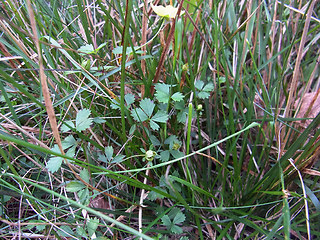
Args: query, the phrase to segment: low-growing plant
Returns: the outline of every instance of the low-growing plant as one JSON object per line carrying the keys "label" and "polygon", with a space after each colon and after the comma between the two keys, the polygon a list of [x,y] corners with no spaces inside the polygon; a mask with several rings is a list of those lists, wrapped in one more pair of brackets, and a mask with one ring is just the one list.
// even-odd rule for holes
{"label": "low-growing plant", "polygon": [[320,119],[319,98],[319,6],[316,1],[302,2],[256,1],[121,1],[57,1],[4,1],[0,2],[0,147],[1,238],[100,239],[311,239],[316,239],[320,234],[318,224],[320,207],[318,178],[319,128]]}

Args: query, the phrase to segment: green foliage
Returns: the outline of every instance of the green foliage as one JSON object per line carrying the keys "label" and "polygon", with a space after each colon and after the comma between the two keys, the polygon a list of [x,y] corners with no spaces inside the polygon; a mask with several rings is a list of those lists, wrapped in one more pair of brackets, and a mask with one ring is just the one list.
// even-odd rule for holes
{"label": "green foliage", "polygon": [[148,122],[153,130],[159,130],[160,127],[158,123],[166,123],[169,117],[168,114],[163,111],[159,110],[153,115],[153,113],[155,108],[155,104],[149,99],[147,98],[140,101],[140,107],[132,110],[131,114],[134,120],[138,122],[144,122],[148,121]]}
{"label": "green foliage", "polygon": [[184,222],[186,218],[184,214],[182,213],[180,209],[174,208],[168,213],[170,214],[166,215],[165,215],[161,218],[162,224],[166,226],[168,230],[175,234],[180,234],[183,232],[182,228],[177,225],[180,224]]}
{"label": "green foliage", "polygon": [[201,99],[205,99],[209,97],[211,92],[214,90],[214,86],[211,82],[207,84],[206,84],[202,81],[201,80],[197,80],[194,85],[197,90],[196,93],[197,97],[199,97]]}
{"label": "green foliage", "polygon": [[[184,1],[181,14],[177,16],[180,1],[173,1],[162,6],[163,0],[154,6],[148,1],[51,1],[22,1],[12,0],[0,2],[0,168],[0,207],[2,219],[1,238],[11,239],[17,236],[32,236],[40,233],[42,238],[73,239],[212,239],[289,239],[293,237],[301,239],[318,239],[320,235],[319,220],[320,198],[318,170],[320,123],[318,92],[319,84],[319,4],[312,0],[302,6],[298,0],[285,4],[273,1],[248,1],[244,4],[231,1]],[[18,226],[8,228],[6,221]]]}
{"label": "green foliage", "polygon": [[90,118],[89,117],[91,113],[91,111],[87,109],[83,109],[78,112],[76,117],[75,124],[74,124],[72,120],[66,121],[62,126],[61,130],[64,132],[66,132],[72,129],[76,129],[76,131],[83,131],[90,127],[90,124],[91,126],[93,120]]}

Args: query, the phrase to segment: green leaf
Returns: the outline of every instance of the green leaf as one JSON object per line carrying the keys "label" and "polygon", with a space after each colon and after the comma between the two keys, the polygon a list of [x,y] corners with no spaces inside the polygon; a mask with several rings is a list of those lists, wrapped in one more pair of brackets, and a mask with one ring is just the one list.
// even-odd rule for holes
{"label": "green leaf", "polygon": [[112,99],[112,103],[110,104],[111,108],[116,110],[117,108],[118,110],[121,109],[119,103],[114,99]]}
{"label": "green leaf", "polygon": [[173,225],[170,230],[171,230],[172,233],[179,234],[183,233],[183,232],[182,228],[176,225]]}
{"label": "green leaf", "polygon": [[80,174],[81,180],[82,178],[85,182],[89,183],[90,179],[90,175],[88,170],[85,168],[82,170],[81,170]]}
{"label": "green leaf", "polygon": [[46,165],[46,168],[52,173],[53,173],[59,170],[61,166],[63,159],[60,157],[54,157],[50,158]]}
{"label": "green leaf", "polygon": [[207,92],[202,91],[198,93],[198,97],[202,99],[205,99],[209,97],[211,95]]}
{"label": "green leaf", "polygon": [[140,108],[136,109],[133,109],[131,112],[131,114],[134,120],[138,122],[143,122],[149,119],[148,118],[148,117],[144,111]]}
{"label": "green leaf", "polygon": [[70,147],[78,145],[77,144],[77,142],[75,138],[71,135],[67,136],[62,142],[62,147],[64,150]]}
{"label": "green leaf", "polygon": [[185,156],[183,152],[176,150],[170,150],[171,155],[175,158],[178,159],[176,158],[180,158]]}
{"label": "green leaf", "polygon": [[45,221],[39,220],[30,220],[28,225],[27,226],[28,229],[32,229],[32,228],[36,227],[37,231],[39,232],[43,232],[46,227],[46,225],[42,223],[45,223]]}
{"label": "green leaf", "polygon": [[157,83],[155,86],[156,91],[155,95],[158,101],[164,103],[168,103],[170,98],[170,85],[162,83]]}
{"label": "green leaf", "polygon": [[96,230],[97,230],[99,223],[99,219],[95,217],[94,219],[90,219],[87,223],[87,227],[89,236],[92,237],[92,235],[94,235]]}
{"label": "green leaf", "polygon": [[135,98],[133,94],[132,94],[126,94],[125,97],[125,101],[127,105],[128,106],[130,106],[133,102],[134,104]]}
{"label": "green leaf", "polygon": [[105,148],[105,155],[108,161],[110,161],[112,158],[114,151],[113,147],[112,146],[108,146],[106,147]]}
{"label": "green leaf", "polygon": [[[153,191],[152,191],[148,193],[148,198],[152,201],[154,201],[158,199],[163,199],[165,196],[157,192]],[[154,188],[156,188],[157,189],[167,193],[165,189],[163,189],[158,186]]]}
{"label": "green leaf", "polygon": [[203,81],[199,80],[195,82],[195,88],[200,91],[199,92],[197,91],[196,93],[199,98],[204,99],[208,98],[210,96],[210,92],[214,89],[214,85],[211,83],[209,83],[205,85]]}
{"label": "green leaf", "polygon": [[152,115],[155,105],[150,99],[146,98],[146,99],[141,100],[140,104],[140,108],[144,111],[147,116],[150,117]]}
{"label": "green leaf", "polygon": [[111,163],[118,163],[124,160],[125,156],[123,155],[119,155],[115,156],[112,160]]}
{"label": "green leaf", "polygon": [[86,187],[81,190],[79,191],[78,192],[79,199],[81,203],[82,204],[87,206],[90,202],[90,200],[91,196],[88,188]]}
{"label": "green leaf", "polygon": [[106,154],[102,154],[98,153],[98,160],[103,162],[108,163],[109,161],[105,155]]}
{"label": "green leaf", "polygon": [[72,181],[66,184],[66,188],[67,192],[77,192],[85,188],[86,187],[82,182],[78,181]]}
{"label": "green leaf", "polygon": [[162,162],[167,162],[168,161],[170,156],[170,152],[167,150],[163,151],[160,153],[160,158]]}
{"label": "green leaf", "polygon": [[61,128],[62,133],[63,132],[68,132],[66,131],[72,130],[67,126],[68,124],[71,128],[75,128],[75,126],[73,122],[74,121],[69,120],[67,121],[65,121],[65,124],[64,122]]}
{"label": "green leaf", "polygon": [[180,209],[180,212],[177,213],[172,222],[174,223],[172,224],[179,224],[185,221],[186,217],[185,216],[181,211]]}
{"label": "green leaf", "polygon": [[190,239],[186,236],[184,236],[179,239],[180,240],[188,240]]}
{"label": "green leaf", "polygon": [[183,123],[185,123],[188,115],[188,110],[183,110],[181,111],[177,114],[177,118],[178,122]]}
{"label": "green leaf", "polygon": [[150,120],[150,126],[153,130],[157,131],[160,127],[157,123],[152,120]]}
{"label": "green leaf", "polygon": [[134,124],[130,127],[129,134],[129,135],[133,135],[136,129],[136,125]]}
{"label": "green leaf", "polygon": [[[59,170],[63,161],[63,158],[61,157],[57,157],[53,155],[51,156],[54,156],[50,158],[46,165],[46,167],[49,171],[53,173]],[[75,147],[77,146],[72,146],[72,148],[71,148],[67,151],[66,156],[71,157],[73,157],[75,154]],[[61,154],[60,150],[57,144],[55,144],[53,148],[51,148],[52,151],[57,153],[60,154]]]}
{"label": "green leaf", "polygon": [[213,83],[209,83],[206,85],[205,86],[202,90],[208,92],[210,92],[214,90],[214,86]]}
{"label": "green leaf", "polygon": [[76,122],[76,129],[77,131],[81,131],[85,130],[90,127],[91,123],[92,123],[92,119],[89,119],[91,112],[89,109],[82,109],[77,113]]}
{"label": "green leaf", "polygon": [[[121,46],[117,46],[119,47],[114,48],[112,52],[114,53],[112,54],[122,54],[123,50],[123,47]],[[137,54],[141,54],[144,52],[140,50],[141,51],[137,50],[141,47],[139,46],[135,46],[137,47],[134,47],[136,55]],[[132,54],[133,50],[132,52],[132,47],[127,47],[126,51],[126,55],[128,55]]]}
{"label": "green leaf", "polygon": [[84,228],[80,226],[78,226],[76,230],[76,232],[80,237],[84,238],[88,238],[87,234]]}
{"label": "green leaf", "polygon": [[195,88],[201,91],[204,85],[204,82],[200,80],[197,80],[194,84]]}
{"label": "green leaf", "polygon": [[165,123],[166,123],[169,118],[168,114],[162,111],[159,111],[150,119],[156,122]]}
{"label": "green leaf", "polygon": [[61,228],[59,229],[62,229],[57,231],[60,236],[65,237],[72,237],[74,233],[73,232],[70,226],[65,225],[63,225],[59,227]]}
{"label": "green leaf", "polygon": [[174,93],[171,97],[172,100],[176,102],[182,101],[184,98],[183,94],[179,92],[175,92],[177,93]]}
{"label": "green leaf", "polygon": [[[101,44],[97,47],[98,48],[93,51],[96,53],[102,48],[108,44],[106,42]],[[112,65],[111,68],[113,67]],[[110,66],[109,65],[109,67],[110,67]]]}
{"label": "green leaf", "polygon": [[170,149],[171,147],[176,142],[180,142],[177,136],[175,135],[170,135],[164,142],[164,144],[169,144],[170,145]]}
{"label": "green leaf", "polygon": [[99,124],[105,123],[106,121],[106,120],[100,117],[95,117],[94,119],[93,117],[93,122]]}
{"label": "green leaf", "polygon": [[80,55],[82,55],[94,53],[94,48],[92,44],[87,44],[85,45],[80,47],[78,50],[80,53]]}
{"label": "green leaf", "polygon": [[171,221],[168,215],[164,215],[161,219],[164,226],[165,225],[167,227],[171,227],[172,222]]}

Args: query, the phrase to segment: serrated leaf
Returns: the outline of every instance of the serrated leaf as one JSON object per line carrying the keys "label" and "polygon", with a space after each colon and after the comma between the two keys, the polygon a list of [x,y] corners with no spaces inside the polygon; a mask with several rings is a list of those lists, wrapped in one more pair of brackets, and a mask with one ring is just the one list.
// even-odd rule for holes
{"label": "serrated leaf", "polygon": [[170,85],[169,85],[162,83],[157,83],[155,86],[156,91],[155,95],[158,101],[162,103],[168,103],[170,98]]}
{"label": "serrated leaf", "polygon": [[180,158],[185,156],[184,153],[177,150],[170,150],[171,155],[175,158],[175,159]]}
{"label": "serrated leaf", "polygon": [[87,206],[90,202],[90,200],[91,196],[88,188],[86,187],[79,191],[78,192],[79,199],[81,203],[82,204]]}
{"label": "serrated leaf", "polygon": [[106,147],[105,148],[105,155],[108,161],[110,161],[112,158],[114,151],[113,147],[112,146],[108,146]]}
{"label": "serrated leaf", "polygon": [[164,215],[161,219],[161,220],[164,226],[165,225],[166,227],[170,227],[172,223],[168,215]]}
{"label": "serrated leaf", "polygon": [[178,101],[180,102],[175,102],[174,105],[175,109],[178,110],[183,110],[187,107],[185,107],[185,103],[182,101]]}
{"label": "serrated leaf", "polygon": [[210,95],[210,93],[202,91],[198,93],[197,96],[202,99],[205,99],[209,97]]}
{"label": "serrated leaf", "polygon": [[66,184],[66,188],[67,192],[77,192],[85,188],[86,187],[82,182],[78,181],[72,181]]}
{"label": "serrated leaf", "polygon": [[84,228],[80,226],[78,226],[76,230],[76,233],[80,236],[84,238],[88,238],[87,234]]}
{"label": "serrated leaf", "polygon": [[199,90],[203,90],[202,89],[204,85],[204,82],[200,80],[197,80],[194,84],[195,88]]}
{"label": "serrated leaf", "polygon": [[179,239],[180,240],[189,240],[189,238],[185,236],[184,236]]}
{"label": "serrated leaf", "polygon": [[32,228],[36,227],[37,231],[41,232],[46,228],[45,221],[39,220],[31,220],[27,223],[29,224],[26,226],[28,229],[32,229]]}
{"label": "serrated leaf", "polygon": [[53,173],[59,170],[61,166],[63,159],[60,157],[54,157],[50,158],[46,165],[46,168],[52,173]]}
{"label": "serrated leaf", "polygon": [[80,174],[81,180],[82,178],[85,182],[89,183],[90,177],[89,171],[85,168],[82,170],[81,170]]}
{"label": "serrated leaf", "polygon": [[154,130],[157,131],[160,127],[157,123],[152,120],[150,120],[149,125],[150,123],[150,127]]}
{"label": "serrated leaf", "polygon": [[182,110],[184,111],[180,111],[177,115],[177,119],[179,123],[185,123],[187,118],[188,112],[189,111]]}
{"label": "serrated leaf", "polygon": [[105,155],[106,154],[102,154],[98,153],[98,160],[106,163],[109,161]]}
{"label": "serrated leaf", "polygon": [[172,224],[179,224],[185,221],[186,218],[184,214],[180,211],[180,212],[177,213],[172,222],[174,223]]}
{"label": "serrated leaf", "polygon": [[[50,158],[46,165],[46,167],[49,171],[53,173],[59,170],[63,161],[63,158],[52,155],[54,156]],[[66,156],[70,157],[74,157],[75,153],[75,151],[76,145],[74,145],[66,152]],[[51,148],[52,151],[57,153],[61,154],[61,152],[57,144],[55,144],[53,148]]]}
{"label": "serrated leaf", "polygon": [[146,99],[141,100],[140,105],[140,107],[149,118],[152,115],[155,105],[150,99],[146,98]]}
{"label": "serrated leaf", "polygon": [[177,93],[174,93],[171,97],[172,100],[176,102],[182,101],[184,98],[183,94],[179,92],[175,92]]}
{"label": "serrated leaf", "polygon": [[[53,144],[55,145],[51,148],[51,152],[52,151],[56,153],[61,154],[61,152],[58,145],[57,144]],[[56,155],[51,155],[54,156]]]}
{"label": "serrated leaf", "polygon": [[209,83],[207,84],[206,84],[204,88],[201,90],[208,92],[210,92],[214,90],[214,86],[213,83]]}
{"label": "serrated leaf", "polygon": [[173,144],[175,142],[180,142],[177,136],[175,135],[170,135],[164,142],[164,144]]}
{"label": "serrated leaf", "polygon": [[130,106],[133,102],[134,104],[135,98],[133,94],[132,94],[126,94],[125,97],[125,101],[127,105],[128,106]]}
{"label": "serrated leaf", "polygon": [[139,122],[143,122],[147,120],[148,120],[148,116],[146,114],[141,108],[136,108],[138,109],[133,109],[131,112],[131,114],[135,121]]}
{"label": "serrated leaf", "polygon": [[[154,201],[158,199],[163,199],[164,197],[163,195],[158,193],[154,191],[152,191],[148,193],[148,198],[152,201]],[[165,190],[159,187],[155,187],[155,188],[160,190],[166,192]]]}
{"label": "serrated leaf", "polygon": [[95,217],[94,219],[90,219],[87,223],[87,227],[89,236],[92,237],[92,235],[94,235],[96,230],[98,227],[99,223],[99,219]]}
{"label": "serrated leaf", "polygon": [[[180,212],[182,211],[178,208],[176,207],[175,207],[171,209],[167,215],[168,215],[170,219],[172,219]],[[175,181],[172,181],[171,175],[168,176],[171,181],[173,182]]]}
{"label": "serrated leaf", "polygon": [[176,225],[173,225],[170,230],[171,230],[172,233],[179,234],[183,233],[183,232],[182,228]]}
{"label": "serrated leaf", "polygon": [[92,119],[89,118],[91,111],[88,109],[82,109],[77,113],[76,122],[76,129],[77,131],[81,131],[85,130],[90,127],[91,123],[92,123]]}
{"label": "serrated leaf", "polygon": [[61,228],[59,229],[62,229],[57,231],[60,236],[65,237],[69,237],[73,236],[74,233],[73,232],[70,226],[65,225],[63,225],[59,227]]}
{"label": "serrated leaf", "polygon": [[[71,128],[75,128],[75,126],[73,122],[74,121],[69,120],[68,121],[64,121],[66,122],[61,126],[61,130],[62,132],[66,132],[70,130],[70,128],[71,127]],[[68,127],[67,125],[71,126],[70,127]]]}
{"label": "serrated leaf", "polygon": [[112,103],[110,104],[111,108],[116,110],[117,109],[121,109],[120,106],[120,104],[114,99],[112,99]]}
{"label": "serrated leaf", "polygon": [[160,141],[155,137],[157,136],[151,135],[150,134],[149,138],[153,146],[160,146],[161,145]]}
{"label": "serrated leaf", "polygon": [[115,156],[112,160],[111,163],[118,163],[124,160],[125,156],[123,155],[119,155]]}
{"label": "serrated leaf", "polygon": [[70,148],[69,149],[66,153],[66,156],[70,157],[74,157],[76,148],[77,145],[75,145]]}
{"label": "serrated leaf", "polygon": [[160,158],[162,162],[167,162],[168,161],[170,156],[170,152],[167,150],[163,151],[160,153]]}
{"label": "serrated leaf", "polygon": [[168,114],[162,111],[159,111],[150,119],[156,122],[165,123],[166,123],[169,118]]}
{"label": "serrated leaf", "polygon": [[75,138],[71,135],[67,136],[62,142],[62,148],[65,149],[70,148],[68,147],[76,146],[77,144],[77,142]]}

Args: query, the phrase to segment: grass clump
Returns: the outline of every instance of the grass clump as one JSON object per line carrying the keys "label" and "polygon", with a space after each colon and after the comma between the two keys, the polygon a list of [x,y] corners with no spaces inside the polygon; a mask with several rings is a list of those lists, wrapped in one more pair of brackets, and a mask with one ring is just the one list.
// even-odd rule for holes
{"label": "grass clump", "polygon": [[1,204],[1,238],[5,239],[19,236],[23,238],[86,239],[215,239],[316,239],[319,235],[319,174],[318,167],[320,110],[319,105],[319,5],[314,1],[304,2],[244,1],[117,1],[83,1],[1,0],[0,5],[0,74]]}

